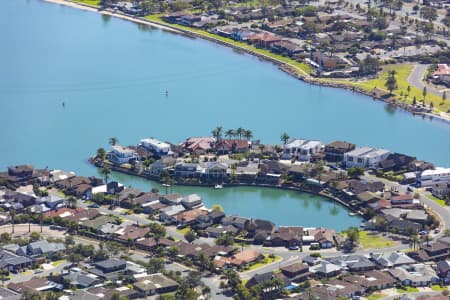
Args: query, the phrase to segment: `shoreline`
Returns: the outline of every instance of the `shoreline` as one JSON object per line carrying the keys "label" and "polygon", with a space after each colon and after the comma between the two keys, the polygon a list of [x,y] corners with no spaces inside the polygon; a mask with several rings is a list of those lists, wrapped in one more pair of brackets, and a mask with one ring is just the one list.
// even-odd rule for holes
{"label": "shoreline", "polygon": [[401,109],[406,112],[411,113],[413,116],[418,115],[426,116],[441,121],[450,125],[450,114],[443,112],[436,113],[416,112],[411,105],[403,102],[375,97],[372,92],[350,84],[330,81],[325,79],[315,78],[309,75],[298,67],[261,53],[242,47],[211,37],[194,32],[187,29],[181,29],[169,24],[164,24],[143,18],[127,15],[121,12],[113,12],[109,10],[102,10],[98,7],[69,0],[44,0],[44,2],[62,5],[87,11],[96,12],[125,20],[138,24],[146,25],[169,32],[183,35],[189,37],[199,38],[237,50],[259,58],[277,65],[278,69],[297,79],[309,84],[319,86],[343,89],[361,94],[371,98],[394,106]]}

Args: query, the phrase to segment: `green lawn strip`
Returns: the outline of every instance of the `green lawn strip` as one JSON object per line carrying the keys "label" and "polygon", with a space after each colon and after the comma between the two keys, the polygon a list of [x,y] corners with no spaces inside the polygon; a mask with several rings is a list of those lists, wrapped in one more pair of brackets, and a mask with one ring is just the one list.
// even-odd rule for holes
{"label": "green lawn strip", "polygon": [[[390,70],[394,70],[397,72],[396,77],[398,85],[398,88],[392,92],[396,95],[396,99],[411,104],[413,100],[414,95],[418,103],[423,99],[422,90],[413,86],[408,82],[408,78],[414,67],[412,64],[402,64],[398,65],[389,66],[379,73],[377,78],[366,81],[356,82],[346,81],[348,83],[359,87],[371,92],[375,87],[388,91],[385,86],[386,79]],[[432,101],[435,109],[437,110],[446,112],[450,107],[450,101],[446,100],[443,102],[441,97],[433,94],[428,91],[424,101],[428,106],[431,100]],[[407,88],[409,84],[411,90],[406,99],[404,97],[400,97],[400,93],[407,94]]]}
{"label": "green lawn strip", "polygon": [[446,206],[445,201],[436,197],[432,195],[429,195],[428,198],[436,202],[440,205],[444,207]]}
{"label": "green lawn strip", "polygon": [[98,7],[100,7],[100,0],[73,0],[73,2],[75,2],[88,5]]}
{"label": "green lawn strip", "polygon": [[271,258],[269,254],[265,254],[267,255],[264,255],[264,259],[260,260],[262,261],[250,265],[248,269],[245,270],[254,270],[277,261],[281,260],[281,258],[280,256],[276,256],[273,258]]}
{"label": "green lawn strip", "polygon": [[406,289],[402,289],[398,288],[396,289],[398,293],[402,293],[400,294],[407,293],[412,293],[419,292],[418,288],[414,287],[410,287],[408,286],[406,287],[404,288]]}
{"label": "green lawn strip", "polygon": [[26,271],[19,273],[24,276],[28,275],[32,275],[34,272],[31,270],[26,270]]}
{"label": "green lawn strip", "polygon": [[66,262],[66,260],[62,259],[64,260],[60,260],[52,262],[51,265],[55,267],[59,266],[61,264]]}
{"label": "green lawn strip", "polygon": [[441,286],[437,284],[433,285],[432,284],[431,289],[434,291],[448,291],[448,287],[446,286]]}
{"label": "green lawn strip", "polygon": [[372,294],[367,297],[368,300],[377,300],[382,299],[388,295],[385,295],[385,294],[378,292]]}
{"label": "green lawn strip", "polygon": [[190,227],[186,227],[184,228],[175,230],[177,231],[177,232],[184,235],[185,234],[190,231]]}
{"label": "green lawn strip", "polygon": [[394,242],[388,239],[378,235],[376,235],[366,231],[360,231],[359,236],[359,242],[363,248],[369,249],[370,248],[378,248],[389,247],[394,246]]}
{"label": "green lawn strip", "polygon": [[229,38],[224,37],[202,30],[176,24],[169,23],[162,20],[162,14],[157,14],[148,16],[144,18],[159,24],[171,26],[177,28],[220,41],[233,45],[237,47],[261,54],[274,59],[281,61],[294,68],[300,74],[305,75],[309,75],[311,71],[310,66],[304,63],[299,62],[287,57],[273,53],[268,50],[260,49],[246,43],[236,41]]}

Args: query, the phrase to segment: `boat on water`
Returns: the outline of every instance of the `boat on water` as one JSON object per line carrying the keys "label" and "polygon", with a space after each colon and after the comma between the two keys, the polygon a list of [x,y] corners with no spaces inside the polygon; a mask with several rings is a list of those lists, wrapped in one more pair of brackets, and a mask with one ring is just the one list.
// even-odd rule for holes
{"label": "boat on water", "polygon": [[224,186],[220,184],[216,184],[214,187],[214,189],[222,189],[223,187]]}
{"label": "boat on water", "polygon": [[163,187],[171,187],[171,185],[169,184],[162,184]]}
{"label": "boat on water", "polygon": [[355,216],[358,214],[354,212],[349,212],[349,215],[351,216]]}

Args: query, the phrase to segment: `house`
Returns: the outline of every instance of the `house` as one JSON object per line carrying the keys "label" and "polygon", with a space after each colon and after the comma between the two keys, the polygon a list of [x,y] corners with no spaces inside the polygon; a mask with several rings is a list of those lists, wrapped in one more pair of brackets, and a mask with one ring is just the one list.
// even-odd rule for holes
{"label": "house", "polygon": [[45,279],[47,278],[36,277],[32,277],[30,280],[18,283],[11,282],[7,285],[8,289],[18,293],[22,294],[26,292],[33,293],[38,293],[43,291],[56,290],[62,290],[63,286],[52,281]]}
{"label": "house", "polygon": [[239,232],[239,229],[231,225],[226,225],[228,226],[220,226],[218,227],[210,226],[205,229],[205,231],[209,237],[217,238],[224,234],[230,233],[234,236],[235,235]]}
{"label": "house", "polygon": [[132,208],[136,206],[141,206],[146,203],[149,203],[154,201],[158,201],[159,197],[160,196],[156,193],[148,192],[149,193],[144,193],[137,196],[128,194],[128,197],[127,197],[121,201],[120,200],[120,205],[125,208]]}
{"label": "house", "polygon": [[217,210],[213,210],[206,215],[201,215],[196,218],[195,223],[191,226],[197,229],[205,229],[215,224],[219,224],[225,215],[222,211]]}
{"label": "house", "polygon": [[137,153],[134,149],[129,148],[118,145],[114,145],[111,149],[112,150],[107,153],[107,156],[108,160],[117,165],[119,165],[132,162],[139,159],[139,157]]}
{"label": "house", "polygon": [[311,289],[311,294],[315,297],[319,297],[316,299],[353,299],[362,294],[364,289],[358,284],[354,284],[346,281],[334,279],[335,280],[331,280],[324,284],[320,284],[316,286]]}
{"label": "house", "polygon": [[123,228],[122,228],[115,232],[115,233],[118,237],[119,240],[126,241],[130,241],[130,240],[134,241],[140,238],[146,237],[150,232],[150,229],[147,227],[141,227],[134,225],[129,225]]}
{"label": "house", "polygon": [[78,288],[87,288],[100,283],[102,282],[99,277],[93,274],[88,273],[84,272],[79,272],[72,271],[68,274],[61,277],[66,281],[71,283],[69,284],[72,285]]}
{"label": "house", "polygon": [[[120,298],[127,299],[137,299],[141,297],[140,292],[126,286],[120,286],[116,288],[112,288],[101,286],[94,286],[96,287],[87,288],[89,289],[85,290],[88,294],[90,296],[95,296],[100,298],[98,299],[107,300],[113,300],[113,299],[117,293],[118,294]],[[82,298],[78,300],[87,300],[84,298]]]}
{"label": "house", "polygon": [[404,195],[391,196],[390,201],[393,206],[397,205],[406,204],[413,204],[414,200],[414,198],[412,194],[402,194]]}
{"label": "house", "polygon": [[301,263],[294,263],[289,265],[281,267],[280,269],[283,275],[285,276],[292,282],[298,283],[306,280],[310,277],[312,273],[310,272],[309,271],[309,267],[307,264]]}
{"label": "house", "polygon": [[279,36],[274,34],[270,34],[265,32],[261,33],[256,33],[247,37],[247,41],[259,48],[268,49],[270,49],[273,44],[282,40],[283,39]]}
{"label": "house", "polygon": [[21,298],[21,294],[15,292],[6,288],[0,287],[0,299],[5,300],[20,300]]}
{"label": "house", "polygon": [[418,178],[418,185],[423,187],[426,186],[432,186],[439,183],[450,183],[450,168],[437,168],[433,170],[426,170],[422,172]]}
{"label": "house", "polygon": [[189,194],[191,195],[184,196],[181,201],[181,204],[187,209],[191,209],[202,206],[203,205],[202,200],[202,198],[197,194]]}
{"label": "house", "polygon": [[0,269],[6,269],[11,272],[17,273],[21,270],[29,268],[32,266],[33,260],[25,256],[23,256],[17,255],[8,251],[2,250],[0,250]]}
{"label": "house", "polygon": [[162,209],[167,207],[169,205],[160,202],[159,200],[154,200],[156,201],[148,202],[141,204],[141,208],[142,207],[144,213],[152,215],[153,214],[158,212]]}
{"label": "house", "polygon": [[196,208],[196,209],[184,211],[176,215],[176,221],[178,226],[188,226],[194,223],[199,216],[204,216],[208,214],[208,211],[204,209],[198,208]]}
{"label": "house", "polygon": [[394,154],[389,154],[389,156],[384,160],[383,160],[379,163],[379,167],[384,171],[394,171],[407,170],[408,166],[413,162],[417,159],[417,158],[406,155],[398,153],[392,153]]}
{"label": "house", "polygon": [[111,216],[105,215],[100,215],[100,216],[90,220],[82,221],[80,225],[85,228],[90,229],[95,232],[100,233],[100,231],[101,227],[107,224],[115,224],[117,223],[117,219]]}
{"label": "house", "polygon": [[90,269],[89,268],[89,272],[93,274],[106,279],[111,280],[117,279],[119,275],[124,273],[125,271],[126,273],[126,265],[127,267],[126,261],[118,259],[112,258],[109,259],[97,262],[94,263],[94,268]]}
{"label": "house", "polygon": [[249,150],[249,143],[247,140],[235,139],[221,139],[215,144],[215,148],[218,154],[239,153],[243,153]]}
{"label": "house", "polygon": [[167,224],[171,224],[176,223],[177,219],[176,218],[177,215],[185,211],[185,208],[181,205],[172,205],[174,206],[169,206],[160,210],[159,216],[159,220],[164,223]]}
{"label": "house", "polygon": [[182,203],[183,198],[180,194],[176,193],[173,194],[161,195],[159,199],[160,202],[167,205],[177,205]]}
{"label": "house", "polygon": [[309,161],[312,155],[316,153],[321,149],[322,145],[321,141],[306,140],[298,139],[294,139],[285,144],[284,147],[283,153],[281,157],[283,159],[288,159],[295,158],[304,161]]}
{"label": "house", "polygon": [[363,147],[357,148],[355,150],[348,152],[344,154],[344,163],[347,168],[351,167],[358,166],[365,168],[376,168],[380,162],[388,157],[390,153],[388,150],[368,147]]}
{"label": "house", "polygon": [[450,281],[450,261],[446,260],[441,260],[437,262],[436,269],[439,276],[444,282],[444,283],[448,284]]}
{"label": "house", "polygon": [[320,66],[320,68],[326,71],[332,71],[336,69],[340,69],[344,68],[347,64],[347,62],[340,57],[335,55],[331,55],[323,51],[314,51],[312,55],[312,59],[316,64]]}
{"label": "house", "polygon": [[431,285],[431,284],[439,282],[439,277],[436,273],[430,266],[423,264],[412,264],[414,265],[400,266],[395,268],[388,271],[390,274],[404,285],[416,287],[427,286]]}
{"label": "house", "polygon": [[194,152],[198,154],[204,154],[212,150],[213,147],[216,141],[214,138],[210,137],[191,137],[193,138],[189,138],[183,143],[179,145],[190,152]]}
{"label": "house", "polygon": [[376,270],[365,272],[358,274],[354,274],[347,276],[345,276],[341,279],[344,281],[359,285],[363,287],[365,291],[381,290],[394,287],[397,282],[398,281],[387,272]]}
{"label": "house", "polygon": [[133,284],[136,289],[141,292],[143,297],[150,296],[156,294],[161,294],[168,293],[176,291],[179,285],[177,282],[160,273],[156,273],[149,275],[144,275],[143,277],[139,278],[137,282]]}
{"label": "house", "polygon": [[402,265],[412,264],[416,262],[416,261],[405,254],[406,253],[400,252],[385,252],[381,253],[370,253],[370,258],[379,265],[384,268],[389,268],[396,267]]}
{"label": "house", "polygon": [[226,163],[215,161],[217,162],[210,162],[206,163],[204,174],[206,178],[207,179],[212,180],[216,180],[222,179],[222,180],[227,176],[227,172],[228,166]]}
{"label": "house", "polygon": [[[312,235],[313,239],[313,243],[314,242],[319,244],[321,249],[326,249],[334,247],[335,241],[335,231],[333,230],[328,229],[324,228],[318,228],[316,229],[310,229],[308,232],[309,235]],[[305,241],[305,235],[302,240]]]}
{"label": "house", "polygon": [[257,261],[263,257],[263,255],[259,252],[255,250],[251,249],[246,249],[244,250],[239,252],[231,256],[232,257],[216,256],[213,261],[213,262],[216,266],[223,265],[225,262],[225,265],[229,264],[230,265],[238,267],[241,267],[246,265]]}
{"label": "house", "polygon": [[241,230],[246,228],[250,220],[249,219],[237,216],[225,216],[221,221],[223,226],[225,226],[232,225]]}
{"label": "house", "polygon": [[280,227],[276,230],[275,230],[265,243],[265,244],[269,244],[274,247],[285,246],[283,247],[292,248],[299,247],[302,245],[303,227]]}
{"label": "house", "polygon": [[36,204],[45,204],[48,208],[53,210],[60,206],[64,203],[65,199],[64,198],[52,193],[49,193],[48,196],[46,196],[39,198],[36,200]]}
{"label": "house", "polygon": [[405,219],[410,221],[422,224],[425,224],[429,219],[429,215],[423,210],[411,210],[406,214]]}
{"label": "house", "polygon": [[[265,273],[260,274],[258,273],[249,279],[245,285],[245,287],[249,289],[255,286],[259,285],[261,286],[275,279],[279,279],[283,282],[284,282],[284,278],[281,274],[270,271]],[[272,290],[271,289],[263,290],[259,292],[265,294],[272,292]],[[267,295],[267,298],[272,299],[268,297]],[[278,287],[281,288],[283,287]]]}
{"label": "house", "polygon": [[433,74],[433,76],[437,76],[440,80],[447,83],[450,82],[450,67],[446,64],[439,64],[437,65],[437,69]]}
{"label": "house", "polygon": [[25,255],[27,255],[31,257],[38,257],[55,253],[59,252],[63,252],[67,249],[63,243],[51,243],[46,240],[39,240],[41,241],[32,242],[25,246],[25,251],[23,251]]}
{"label": "house", "polygon": [[199,164],[195,163],[180,162],[175,165],[174,174],[176,178],[195,178],[199,176],[201,172],[201,168]]}
{"label": "house", "polygon": [[315,276],[321,278],[330,278],[336,276],[341,273],[341,272],[343,268],[340,266],[327,261],[319,260],[318,264],[314,265],[309,268],[310,272]]}
{"label": "house", "polygon": [[249,238],[253,238],[254,243],[257,244],[262,244],[272,233],[275,228],[275,224],[271,222],[266,220],[256,219],[251,219],[249,223],[248,223],[246,227],[246,231],[248,232],[247,237]]}
{"label": "house", "polygon": [[444,260],[449,257],[450,251],[450,247],[444,243],[438,242],[433,242],[431,243],[427,243],[420,245],[420,249],[418,251],[407,253],[410,257],[420,262],[431,261],[435,261]]}
{"label": "house", "polygon": [[175,245],[175,242],[171,240],[164,238],[159,238],[157,241],[156,239],[151,237],[152,238],[141,238],[136,240],[135,246],[140,249],[148,251],[152,251],[156,249],[157,247],[161,246],[166,248]]}
{"label": "house", "polygon": [[154,153],[157,157],[161,157],[169,154],[171,147],[170,149],[170,144],[163,142],[160,141],[156,139],[150,138],[146,138],[148,139],[141,139],[140,142],[139,146],[144,148]]}
{"label": "house", "polygon": [[341,269],[346,269],[352,272],[370,271],[376,268],[375,264],[372,262],[366,257],[361,255],[355,255],[344,255],[337,257],[328,258],[325,260],[335,265],[341,266],[343,268]]}
{"label": "house", "polygon": [[449,195],[450,189],[450,183],[438,183],[431,186],[431,191],[432,195],[440,199],[445,199],[446,196]]}
{"label": "house", "polygon": [[303,48],[299,45],[292,42],[288,40],[280,40],[282,41],[274,42],[272,45],[271,51],[280,54],[285,54],[289,56],[292,56],[299,53],[303,52]]}
{"label": "house", "polygon": [[325,152],[325,158],[327,161],[336,162],[341,162],[344,158],[344,154],[348,152],[353,151],[355,148],[355,144],[344,141],[335,141],[325,145],[324,154]]}

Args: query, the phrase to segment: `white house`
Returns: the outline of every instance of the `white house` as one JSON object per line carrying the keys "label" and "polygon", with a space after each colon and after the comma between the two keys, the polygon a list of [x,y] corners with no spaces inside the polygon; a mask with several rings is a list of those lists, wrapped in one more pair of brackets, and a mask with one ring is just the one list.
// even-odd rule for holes
{"label": "white house", "polygon": [[374,148],[368,147],[361,147],[349,152],[344,154],[344,161],[347,168],[350,167],[359,166],[365,168],[376,168],[380,162],[386,159],[390,155],[390,151],[383,149]]}
{"label": "white house", "polygon": [[132,149],[120,146],[121,145],[114,145],[111,150],[112,151],[108,152],[108,159],[112,162],[116,164],[122,164],[127,163],[131,160],[135,160],[139,158],[138,154]]}
{"label": "white house", "polygon": [[292,157],[296,157],[300,160],[305,161],[310,161],[311,155],[316,153],[322,148],[322,143],[319,141],[310,140],[294,139],[289,142],[284,146],[284,150],[282,156],[283,159],[291,159]]}
{"label": "white house", "polygon": [[418,179],[418,182],[420,186],[429,186],[440,183],[450,183],[450,168],[437,168],[434,170],[426,170],[421,173]]}
{"label": "white house", "polygon": [[166,155],[169,153],[170,149],[170,145],[167,143],[152,138],[148,138],[146,139],[141,139],[140,142],[140,146],[144,147],[153,152],[159,155]]}
{"label": "white house", "polygon": [[185,209],[183,205],[172,205],[174,206],[169,206],[160,210],[159,219],[162,222],[166,224],[171,224],[176,222],[176,215],[177,215],[182,212],[186,210]]}

